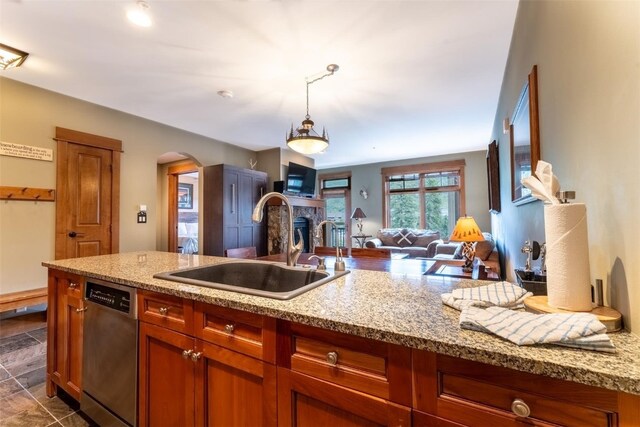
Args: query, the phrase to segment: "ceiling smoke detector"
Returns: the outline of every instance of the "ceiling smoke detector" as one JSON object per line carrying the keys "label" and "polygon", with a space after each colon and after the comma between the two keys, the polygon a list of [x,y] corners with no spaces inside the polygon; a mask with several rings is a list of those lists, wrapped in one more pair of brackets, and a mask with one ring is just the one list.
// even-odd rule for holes
{"label": "ceiling smoke detector", "polygon": [[220,96],[226,99],[233,98],[234,95],[232,91],[228,90],[220,90],[216,93]]}

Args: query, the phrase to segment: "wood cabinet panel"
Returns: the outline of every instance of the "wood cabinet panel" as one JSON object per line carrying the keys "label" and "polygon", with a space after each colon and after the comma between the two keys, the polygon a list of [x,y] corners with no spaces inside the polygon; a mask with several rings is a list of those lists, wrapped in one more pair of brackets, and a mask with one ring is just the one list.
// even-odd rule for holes
{"label": "wood cabinet panel", "polygon": [[332,426],[411,426],[411,412],[410,408],[395,404],[386,400],[337,385],[283,368],[278,367],[278,425],[282,427],[287,426],[317,426],[321,425]]}
{"label": "wood cabinet panel", "polygon": [[[418,350],[413,353],[414,391],[414,408],[435,417],[470,426],[490,424],[496,426],[538,425],[593,426],[618,426],[618,409],[616,392],[488,365]],[[530,415],[517,415],[511,407],[517,399],[527,405]]]}
{"label": "wood cabinet panel", "polygon": [[196,379],[196,425],[207,426],[273,426],[277,425],[276,388],[276,366],[264,362],[206,342],[198,341],[197,351],[201,353],[201,362],[197,364]]}
{"label": "wood cabinet panel", "polygon": [[216,344],[271,363],[275,363],[276,320],[268,317],[253,313],[196,302],[195,319],[195,336],[205,341]]}
{"label": "wood cabinet panel", "polygon": [[195,340],[188,336],[156,325],[140,322],[139,333],[139,358],[138,415],[140,427],[153,426],[193,426],[195,422],[195,383],[194,376],[196,365],[189,357],[183,357],[183,351],[195,349]]}
{"label": "wood cabinet panel", "polygon": [[48,303],[47,320],[49,327],[47,333],[47,382],[46,387],[47,395],[51,397],[56,394],[56,387],[60,387],[75,399],[79,400],[82,388],[82,359],[84,306],[82,297],[84,292],[84,277],[72,274],[50,269],[48,279]]}
{"label": "wood cabinet panel", "polygon": [[408,348],[372,340],[297,324],[289,324],[283,323],[281,328],[282,336],[281,342],[282,347],[280,356],[283,360],[283,364],[294,371],[302,373],[408,406],[411,404],[411,354]]}
{"label": "wood cabinet panel", "polygon": [[251,218],[254,207],[259,199],[266,191],[267,173],[222,164],[205,167],[203,173],[203,254],[208,255],[223,256],[226,249],[241,247],[255,246],[259,257],[267,254],[266,215],[261,223],[254,223]]}
{"label": "wood cabinet panel", "polygon": [[146,322],[187,334],[192,334],[194,322],[193,307],[193,301],[184,299],[180,297],[142,290],[138,290],[138,316],[140,320]]}

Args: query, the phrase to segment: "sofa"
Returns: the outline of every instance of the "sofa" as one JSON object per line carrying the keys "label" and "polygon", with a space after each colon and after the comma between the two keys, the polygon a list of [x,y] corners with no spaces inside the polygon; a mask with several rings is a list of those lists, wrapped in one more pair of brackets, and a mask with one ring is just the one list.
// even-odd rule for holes
{"label": "sofa", "polygon": [[416,257],[431,258],[435,256],[437,242],[440,241],[440,233],[436,231],[421,229],[395,228],[385,228],[378,231],[376,237],[364,243],[365,248],[371,248],[390,249],[395,253],[405,253],[412,257]]}
{"label": "sofa", "polygon": [[[489,267],[501,277],[501,272],[498,249],[491,233],[482,232],[485,239],[486,240],[474,243],[476,252],[475,257],[481,260],[485,266]],[[435,254],[431,258],[438,260],[454,260],[462,259],[462,243],[458,242],[450,242],[446,243],[441,240],[435,242]]]}

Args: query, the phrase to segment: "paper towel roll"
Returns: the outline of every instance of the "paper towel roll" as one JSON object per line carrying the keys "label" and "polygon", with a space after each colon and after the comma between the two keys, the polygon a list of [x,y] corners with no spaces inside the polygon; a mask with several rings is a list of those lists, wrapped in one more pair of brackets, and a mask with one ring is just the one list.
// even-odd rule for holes
{"label": "paper towel roll", "polygon": [[559,204],[545,205],[544,210],[546,249],[547,285],[548,302],[550,306],[572,311],[588,311],[592,310],[591,295],[590,271],[586,214],[586,206],[580,202],[572,204]]}

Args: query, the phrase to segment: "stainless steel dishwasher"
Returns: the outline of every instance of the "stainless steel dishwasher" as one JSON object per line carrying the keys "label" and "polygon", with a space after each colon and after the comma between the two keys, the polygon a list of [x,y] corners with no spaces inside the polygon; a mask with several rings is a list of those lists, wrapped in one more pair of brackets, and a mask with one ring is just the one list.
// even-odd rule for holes
{"label": "stainless steel dishwasher", "polygon": [[85,304],[83,342],[83,389],[80,401],[80,409],[101,427],[114,426],[136,426],[137,380],[137,331],[136,288],[129,287],[94,279],[88,279],[85,288]]}

